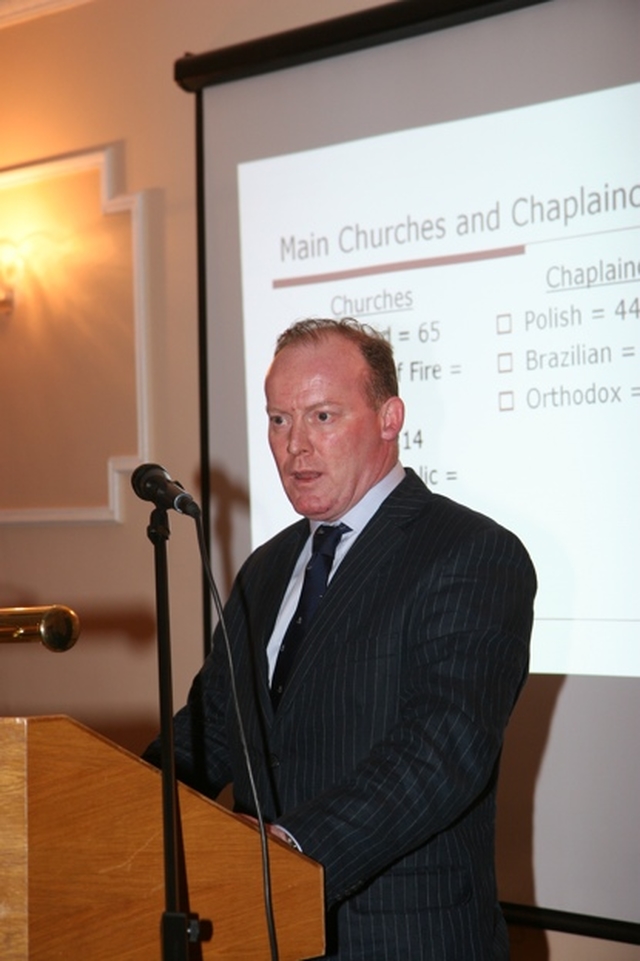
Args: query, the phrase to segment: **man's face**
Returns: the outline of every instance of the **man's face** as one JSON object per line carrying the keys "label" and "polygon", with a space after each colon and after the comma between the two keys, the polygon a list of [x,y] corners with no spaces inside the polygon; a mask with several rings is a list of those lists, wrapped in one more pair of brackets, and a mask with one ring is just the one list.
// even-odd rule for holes
{"label": "man's face", "polygon": [[339,335],[330,333],[319,342],[285,347],[275,357],[266,378],[265,387],[269,420],[269,442],[286,494],[297,512],[312,519],[330,522],[337,520],[391,469],[397,459],[396,438],[402,426],[404,411],[402,401],[396,397],[388,399],[375,411],[365,393],[369,369],[357,346]]}

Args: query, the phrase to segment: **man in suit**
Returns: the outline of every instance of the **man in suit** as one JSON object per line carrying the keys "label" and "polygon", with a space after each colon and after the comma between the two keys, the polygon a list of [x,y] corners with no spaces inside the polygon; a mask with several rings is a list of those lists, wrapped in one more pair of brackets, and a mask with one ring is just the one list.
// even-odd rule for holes
{"label": "man in suit", "polygon": [[[329,958],[354,961],[502,961],[509,956],[506,930],[497,900],[494,866],[495,783],[505,726],[526,676],[536,574],[519,539],[489,519],[428,490],[419,478],[398,463],[398,438],[404,418],[391,348],[385,339],[353,321],[310,320],[296,324],[281,336],[266,381],[269,441],[285,491],[301,519],[255,551],[240,570],[224,613],[260,804],[270,830],[324,865]],[[232,781],[237,811],[256,815],[230,693],[229,669],[219,626],[212,653],[193,682],[186,707],[176,715],[175,738],[177,776],[212,797]],[[312,554],[312,535],[317,526],[344,524],[324,594],[302,635],[290,641],[288,625],[296,609]],[[289,651],[288,673],[280,672],[283,640]]]}

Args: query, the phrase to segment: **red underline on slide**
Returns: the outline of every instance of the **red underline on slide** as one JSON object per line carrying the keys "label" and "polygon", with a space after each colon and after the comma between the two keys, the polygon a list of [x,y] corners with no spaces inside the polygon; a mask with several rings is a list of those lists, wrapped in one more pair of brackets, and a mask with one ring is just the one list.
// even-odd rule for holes
{"label": "red underline on slide", "polygon": [[423,259],[381,264],[345,270],[275,279],[271,282],[274,289],[322,283],[387,273],[444,266],[498,258],[523,255],[526,251],[525,244],[507,247],[490,249]]}

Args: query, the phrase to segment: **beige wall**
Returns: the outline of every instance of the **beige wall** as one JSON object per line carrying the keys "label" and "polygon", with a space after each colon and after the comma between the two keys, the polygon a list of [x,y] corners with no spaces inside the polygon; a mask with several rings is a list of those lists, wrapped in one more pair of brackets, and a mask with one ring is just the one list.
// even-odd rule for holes
{"label": "beige wall", "polygon": [[[369,0],[99,0],[0,30],[1,97],[0,170],[117,143],[123,160],[122,188],[128,193],[146,192],[149,205],[149,318],[148,344],[150,435],[148,459],[162,463],[197,495],[198,445],[193,97],[179,90],[172,78],[173,62],[187,51],[200,52],[375,5]],[[153,552],[145,533],[149,510],[133,496],[126,475],[122,482],[122,521],[0,525],[0,605],[63,603],[76,609],[84,629],[76,648],[65,654],[53,655],[39,645],[1,645],[0,715],[67,713],[138,751],[157,724]],[[189,519],[173,516],[169,547],[176,706],[182,702],[202,652],[200,570],[193,526]],[[534,961],[638,961],[640,949],[555,935],[523,935],[516,938],[516,957]],[[30,404],[46,405],[46,387],[25,367],[21,384]],[[95,469],[86,451],[77,450],[69,469],[74,475]],[[47,469],[35,447],[31,462],[46,485]],[[11,458],[0,466],[6,479],[12,472]],[[26,423],[23,444],[35,446]]]}
{"label": "beige wall", "polygon": [[[163,464],[197,495],[198,448],[195,212],[194,99],[173,82],[173,62],[187,52],[200,52],[375,5],[371,0],[235,0],[231,3],[202,0],[99,0],[0,29],[2,76],[0,170],[116,144],[122,161],[120,188],[128,194],[145,193],[149,218],[148,348],[150,436],[148,459]],[[0,714],[68,713],[136,750],[144,745],[157,717],[153,551],[145,533],[150,509],[132,495],[127,474],[121,479],[122,515],[121,523],[0,524],[0,606],[60,603],[73,607],[81,618],[82,636],[75,648],[63,655],[52,655],[40,645],[2,645],[0,675]],[[38,425],[49,415],[46,374],[36,371],[28,356],[20,360],[0,326],[0,349],[15,356],[13,374],[25,395],[3,411],[5,437],[21,437],[21,450],[2,464],[4,490],[19,486],[25,460],[46,487],[50,460],[64,456],[70,463],[56,465],[56,473],[66,468],[74,480],[96,472],[95,456],[88,444],[69,455],[65,428],[56,422],[48,433],[46,456],[32,414],[39,409]],[[193,523],[174,515],[169,550],[176,706],[182,702],[202,652],[200,571]],[[115,397],[95,427],[103,433],[122,413]],[[81,396],[87,369],[77,364],[75,389]],[[29,306],[20,302],[21,321]],[[79,420],[84,412],[78,403],[75,415]]]}

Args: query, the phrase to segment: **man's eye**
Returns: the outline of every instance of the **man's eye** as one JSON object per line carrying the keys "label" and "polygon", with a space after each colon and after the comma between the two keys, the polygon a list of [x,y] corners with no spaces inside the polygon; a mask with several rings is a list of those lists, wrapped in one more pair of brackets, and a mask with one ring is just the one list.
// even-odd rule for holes
{"label": "man's eye", "polygon": [[317,415],[319,421],[324,422],[326,422],[330,420],[330,416],[329,412],[325,411],[320,411]]}
{"label": "man's eye", "polygon": [[271,425],[276,426],[281,426],[284,422],[284,418],[279,415],[272,415],[270,418]]}

